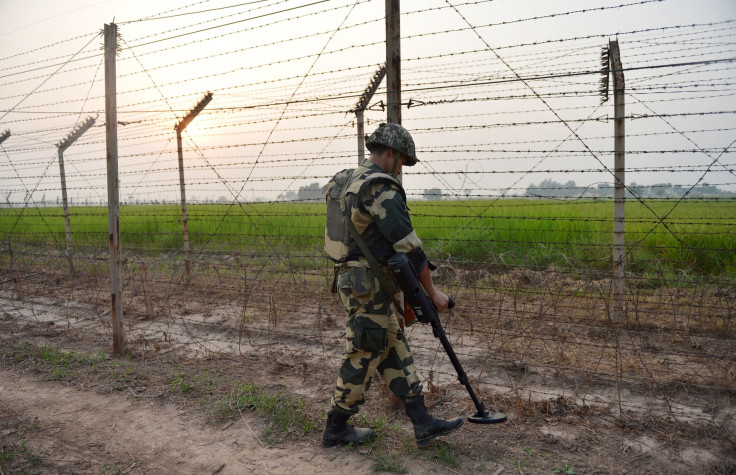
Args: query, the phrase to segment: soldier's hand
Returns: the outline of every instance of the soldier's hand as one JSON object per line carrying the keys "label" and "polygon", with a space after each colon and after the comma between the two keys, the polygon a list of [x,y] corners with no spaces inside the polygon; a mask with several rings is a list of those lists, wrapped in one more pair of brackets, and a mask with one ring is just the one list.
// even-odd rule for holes
{"label": "soldier's hand", "polygon": [[445,294],[433,287],[432,291],[427,293],[428,295],[435,306],[438,312],[442,312],[448,308],[449,302],[449,297]]}

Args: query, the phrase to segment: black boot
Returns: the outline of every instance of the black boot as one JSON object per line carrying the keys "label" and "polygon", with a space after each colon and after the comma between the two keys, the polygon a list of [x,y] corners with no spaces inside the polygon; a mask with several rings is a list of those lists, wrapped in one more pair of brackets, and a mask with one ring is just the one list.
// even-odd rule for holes
{"label": "black boot", "polygon": [[348,424],[347,421],[351,416],[333,409],[327,415],[327,421],[322,436],[322,446],[327,448],[335,446],[339,444],[362,443],[370,439],[373,435],[373,430],[362,428],[356,428]]}
{"label": "black boot", "polygon": [[423,447],[429,444],[435,437],[448,435],[454,432],[462,426],[464,422],[462,418],[457,418],[450,420],[437,419],[432,416],[425,407],[423,395],[420,395],[405,403],[405,412],[413,424],[416,441],[418,447]]}

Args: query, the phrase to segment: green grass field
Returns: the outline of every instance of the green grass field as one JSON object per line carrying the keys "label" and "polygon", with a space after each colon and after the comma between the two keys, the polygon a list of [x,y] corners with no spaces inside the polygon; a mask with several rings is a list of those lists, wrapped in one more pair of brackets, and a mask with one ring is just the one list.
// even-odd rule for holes
{"label": "green grass field", "polygon": [[[508,199],[496,201],[473,200],[462,202],[438,201],[409,203],[415,228],[432,256],[512,265],[575,267],[606,269],[611,267],[613,232],[613,203],[609,201],[567,201]],[[686,199],[673,210],[674,201],[627,202],[626,239],[630,270],[646,272],[654,266],[706,275],[722,275],[736,271],[736,200],[703,201]],[[235,205],[190,205],[188,211],[191,250],[260,250],[298,252],[315,252],[321,249],[324,229],[324,205],[303,203],[258,203]],[[138,205],[121,207],[121,237],[123,249],[139,249],[153,252],[180,249],[182,245],[181,208],[177,205]],[[66,247],[63,213],[60,208],[0,209],[0,240],[7,242],[22,242]],[[107,246],[108,234],[107,209],[100,207],[78,207],[71,210],[72,239],[75,246]],[[666,226],[661,224],[654,213],[664,220]]]}

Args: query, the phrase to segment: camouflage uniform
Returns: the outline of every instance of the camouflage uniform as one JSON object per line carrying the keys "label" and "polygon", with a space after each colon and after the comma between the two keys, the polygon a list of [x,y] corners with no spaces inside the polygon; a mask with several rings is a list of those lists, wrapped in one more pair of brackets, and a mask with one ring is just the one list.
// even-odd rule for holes
{"label": "camouflage uniform", "polygon": [[[348,313],[346,328],[346,346],[343,354],[335,392],[332,401],[332,407],[346,414],[355,414],[365,401],[364,393],[369,389],[375,370],[382,375],[392,393],[403,400],[408,401],[421,393],[422,388],[406,338],[392,309],[390,296],[382,289],[369,264],[360,251],[356,242],[351,237],[346,263],[338,264],[337,287],[338,294]],[[379,167],[366,160],[356,170],[346,192],[349,214],[357,230],[379,262],[383,263],[396,252],[409,252],[421,246],[421,242],[412,228],[403,190],[395,179],[374,179],[365,187],[367,176],[378,171],[385,175]]]}
{"label": "camouflage uniform", "polygon": [[[347,422],[365,401],[364,394],[369,389],[375,370],[381,373],[391,392],[404,401],[405,411],[412,423],[417,446],[424,447],[437,437],[451,434],[463,426],[463,419],[444,420],[433,417],[426,408],[420,382],[406,338],[391,307],[394,290],[389,277],[374,274],[374,270],[392,276],[385,268],[386,260],[398,252],[409,254],[416,262],[417,272],[423,272],[429,265],[418,238],[411,225],[403,187],[391,173],[399,173],[402,165],[411,166],[417,163],[414,143],[408,131],[398,124],[382,123],[365,142],[372,155],[355,170],[342,170],[322,189],[326,196],[325,252],[337,265],[335,288],[348,313],[345,349],[335,391],[322,435],[322,447],[331,447],[341,444],[359,444],[369,440],[375,435],[371,429],[354,427]],[[445,306],[449,297],[434,289],[429,274],[423,274],[422,285],[430,286],[438,306]],[[358,246],[353,235],[360,235],[365,243]],[[370,266],[365,256],[373,256]],[[367,248],[364,256],[360,248]]]}

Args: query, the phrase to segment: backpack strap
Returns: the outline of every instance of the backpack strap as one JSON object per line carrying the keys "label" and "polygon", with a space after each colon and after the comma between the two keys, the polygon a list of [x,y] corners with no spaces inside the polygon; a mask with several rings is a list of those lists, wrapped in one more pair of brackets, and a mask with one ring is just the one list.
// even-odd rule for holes
{"label": "backpack strap", "polygon": [[406,195],[402,185],[396,178],[386,173],[375,170],[369,170],[362,175],[365,179],[356,194],[356,200],[360,206],[364,195],[370,185],[377,182],[381,182],[396,185],[402,198],[406,203]]}

